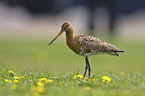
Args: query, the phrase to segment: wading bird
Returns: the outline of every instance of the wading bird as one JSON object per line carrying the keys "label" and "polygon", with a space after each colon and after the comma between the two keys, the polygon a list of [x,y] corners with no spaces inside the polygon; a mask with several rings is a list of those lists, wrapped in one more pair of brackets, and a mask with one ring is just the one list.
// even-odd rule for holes
{"label": "wading bird", "polygon": [[121,50],[115,46],[104,41],[96,37],[81,35],[74,35],[74,32],[72,26],[69,22],[66,22],[62,24],[62,26],[61,30],[58,34],[49,44],[50,45],[64,32],[66,32],[66,41],[69,48],[77,54],[81,56],[84,56],[85,58],[86,65],[85,67],[85,71],[83,76],[85,77],[87,71],[88,69],[88,76],[90,77],[91,72],[91,68],[89,63],[88,56],[92,55],[101,54],[108,54],[116,56],[119,56],[118,52],[124,52],[124,50]]}

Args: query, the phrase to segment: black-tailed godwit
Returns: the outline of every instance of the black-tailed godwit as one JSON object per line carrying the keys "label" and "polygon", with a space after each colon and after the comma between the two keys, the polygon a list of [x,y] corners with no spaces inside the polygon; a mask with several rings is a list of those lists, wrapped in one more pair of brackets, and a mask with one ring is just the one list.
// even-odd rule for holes
{"label": "black-tailed godwit", "polygon": [[49,44],[49,45],[55,41],[63,32],[66,32],[66,41],[69,48],[77,54],[81,56],[84,56],[85,58],[86,65],[85,67],[85,71],[83,76],[85,77],[87,71],[88,69],[88,76],[90,77],[91,72],[91,68],[89,63],[88,56],[92,55],[101,54],[108,54],[116,56],[119,56],[118,52],[124,52],[124,50],[122,50],[113,45],[106,42],[96,37],[81,35],[74,35],[74,32],[72,26],[69,22],[66,22],[62,24],[62,26],[61,30],[58,34]]}

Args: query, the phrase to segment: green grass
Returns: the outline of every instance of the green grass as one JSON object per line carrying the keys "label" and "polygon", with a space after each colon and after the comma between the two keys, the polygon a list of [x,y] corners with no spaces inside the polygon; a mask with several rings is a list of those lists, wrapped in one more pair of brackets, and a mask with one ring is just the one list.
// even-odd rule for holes
{"label": "green grass", "polygon": [[[145,92],[145,58],[144,60],[145,54],[145,44],[136,42],[127,42],[114,40],[108,41],[108,42],[116,45],[125,50],[125,53],[120,53],[121,57],[117,57],[106,55],[102,55],[90,56],[89,59],[92,69],[91,78],[86,80],[84,79],[74,79],[74,76],[79,73],[83,75],[85,64],[84,58],[73,53],[66,45],[65,40],[60,40],[62,41],[57,40],[50,46],[46,45],[52,40],[48,39],[25,39],[1,38],[0,41],[0,96],[7,96],[11,95],[20,96],[18,95],[27,96],[39,95],[60,96],[106,96],[104,95],[111,96],[144,96]],[[44,77],[53,80],[53,82],[47,82],[49,83],[44,82],[45,86],[41,87],[46,91],[42,92],[37,92],[36,88],[38,87],[37,83],[39,79]],[[16,84],[13,82],[11,83],[5,82],[6,78],[13,81],[13,76],[23,76],[26,78],[18,80],[20,81]],[[111,82],[107,83],[101,81],[103,76],[107,76],[111,78]],[[15,73],[13,75],[7,72],[12,69]],[[17,88],[15,89],[11,88],[15,84]]]}

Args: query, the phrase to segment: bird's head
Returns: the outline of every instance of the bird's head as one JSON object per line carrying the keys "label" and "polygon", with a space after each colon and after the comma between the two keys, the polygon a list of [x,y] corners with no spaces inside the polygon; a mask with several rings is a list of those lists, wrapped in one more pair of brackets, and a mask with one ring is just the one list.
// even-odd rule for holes
{"label": "bird's head", "polygon": [[72,27],[70,23],[68,22],[66,22],[62,24],[62,26],[61,30],[58,34],[48,45],[52,45],[50,44],[53,43],[63,32],[67,32],[67,31],[71,30]]}
{"label": "bird's head", "polygon": [[72,26],[71,25],[69,22],[66,22],[62,24],[62,26],[61,31],[65,32],[71,29]]}

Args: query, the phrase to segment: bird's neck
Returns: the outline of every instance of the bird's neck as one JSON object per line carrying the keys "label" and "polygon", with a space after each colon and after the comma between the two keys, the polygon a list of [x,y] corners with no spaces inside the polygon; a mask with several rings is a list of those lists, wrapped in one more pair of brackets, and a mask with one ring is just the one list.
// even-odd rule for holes
{"label": "bird's neck", "polygon": [[69,41],[73,41],[74,39],[75,38],[73,29],[69,29],[71,30],[67,30],[66,33],[66,40]]}
{"label": "bird's neck", "polygon": [[73,30],[70,30],[66,32],[66,40],[68,47],[72,50],[77,53],[76,50],[77,52],[76,47],[76,42],[75,38],[76,40],[76,35],[72,34],[74,33]]}

